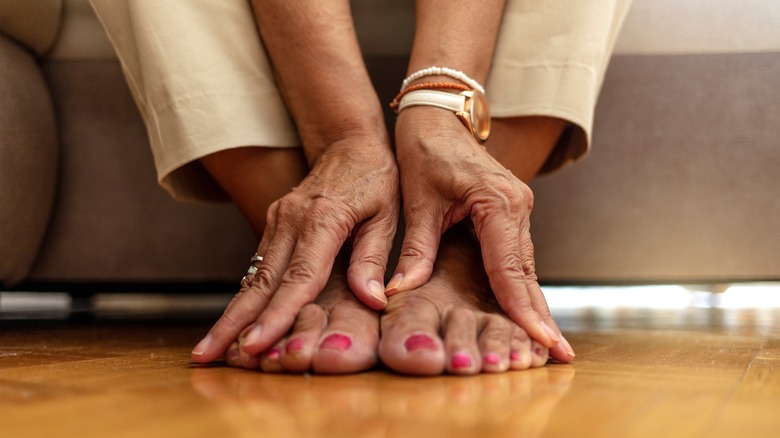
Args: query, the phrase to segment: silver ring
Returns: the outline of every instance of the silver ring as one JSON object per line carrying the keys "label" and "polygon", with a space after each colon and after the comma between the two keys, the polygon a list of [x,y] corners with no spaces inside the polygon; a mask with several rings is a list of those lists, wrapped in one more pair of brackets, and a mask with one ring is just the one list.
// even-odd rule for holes
{"label": "silver ring", "polygon": [[242,279],[240,283],[243,286],[248,286],[247,280],[248,280],[250,276],[254,276],[258,269],[255,263],[261,263],[264,258],[256,253],[255,253],[250,260],[250,265],[245,275]]}

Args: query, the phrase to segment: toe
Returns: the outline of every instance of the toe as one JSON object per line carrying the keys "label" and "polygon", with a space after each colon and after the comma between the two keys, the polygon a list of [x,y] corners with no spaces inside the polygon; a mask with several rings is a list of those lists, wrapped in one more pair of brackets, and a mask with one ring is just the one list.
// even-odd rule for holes
{"label": "toe", "polygon": [[292,330],[280,352],[279,362],[284,369],[291,372],[304,372],[311,369],[312,361],[316,345],[326,324],[326,315],[323,309],[319,306],[315,304],[308,304],[302,308],[299,312]]}
{"label": "toe", "polygon": [[379,326],[377,313],[354,300],[350,299],[339,302],[333,307],[328,316],[328,323],[319,340],[318,347],[315,351],[312,363],[313,370],[318,373],[331,374],[338,374],[358,372],[373,367],[377,360],[376,351],[378,342]]}
{"label": "toe", "polygon": [[240,352],[239,354],[239,345],[237,341],[236,341],[229,347],[225,354],[225,360],[228,365],[232,367],[242,367],[239,359]]}
{"label": "toe", "polygon": [[531,367],[535,368],[544,366],[546,364],[549,357],[549,349],[536,341],[532,341],[531,344]]}
{"label": "toe", "polygon": [[510,344],[510,352],[509,356],[510,360],[510,369],[515,370],[523,370],[530,367],[533,359],[531,349],[531,340],[525,331],[518,326],[514,325],[512,332],[512,338]]}
{"label": "toe", "polygon": [[502,316],[495,314],[488,314],[483,319],[483,328],[479,335],[478,345],[482,360],[482,371],[490,373],[503,372],[509,368],[509,363],[510,345],[512,334],[510,322]]}
{"label": "toe", "polygon": [[281,352],[286,342],[286,339],[281,340],[275,345],[261,355],[260,362],[261,367],[264,372],[273,373],[280,373],[286,371],[280,362],[281,356]]}
{"label": "toe", "polygon": [[443,373],[445,369],[445,354],[441,339],[438,334],[440,323],[440,317],[437,308],[429,301],[416,295],[414,290],[397,294],[390,298],[385,313],[381,319],[381,337],[379,343],[378,354],[385,365],[397,372],[415,375],[435,375]]}
{"label": "toe", "polygon": [[444,339],[447,362],[447,372],[454,374],[475,374],[481,370],[481,360],[477,343],[477,334],[479,330],[478,320],[474,311],[461,308],[456,308],[448,313],[444,326]]}

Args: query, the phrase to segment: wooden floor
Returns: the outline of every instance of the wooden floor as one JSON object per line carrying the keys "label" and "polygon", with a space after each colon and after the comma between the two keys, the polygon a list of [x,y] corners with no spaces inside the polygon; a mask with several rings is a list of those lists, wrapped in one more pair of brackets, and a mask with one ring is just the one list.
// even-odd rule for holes
{"label": "wooden floor", "polygon": [[572,365],[552,364],[538,370],[472,377],[409,378],[378,370],[353,376],[267,375],[219,366],[194,366],[189,360],[189,351],[210,324],[214,314],[135,318],[125,316],[92,314],[66,319],[0,319],[0,437],[202,437],[349,436],[372,437],[534,437],[538,436],[671,437],[780,437],[780,308],[731,310],[689,307],[670,310],[597,308],[559,309],[556,314],[578,355]]}

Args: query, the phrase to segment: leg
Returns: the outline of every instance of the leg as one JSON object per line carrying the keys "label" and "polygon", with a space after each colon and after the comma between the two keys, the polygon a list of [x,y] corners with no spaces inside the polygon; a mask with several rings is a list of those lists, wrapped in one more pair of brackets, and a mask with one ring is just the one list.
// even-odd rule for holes
{"label": "leg", "polygon": [[[226,358],[230,365],[248,368],[262,368],[267,371],[285,371],[302,372],[310,370],[323,373],[339,373],[360,371],[372,367],[376,361],[376,347],[378,340],[378,315],[358,302],[346,283],[346,264],[337,262],[330,280],[315,302],[302,308],[289,336],[281,340],[272,348],[260,355],[249,356],[239,350],[237,341],[228,351]],[[204,157],[201,161],[212,176],[228,194],[247,219],[257,235],[261,235],[265,226],[265,216],[269,205],[287,193],[307,175],[308,171],[305,159],[300,149],[239,148],[227,150]]]}
{"label": "leg", "polygon": [[563,120],[550,117],[533,116],[529,117],[501,118],[492,120],[492,133],[486,144],[487,151],[519,179],[527,183],[536,176],[541,168],[556,145],[567,123]]}

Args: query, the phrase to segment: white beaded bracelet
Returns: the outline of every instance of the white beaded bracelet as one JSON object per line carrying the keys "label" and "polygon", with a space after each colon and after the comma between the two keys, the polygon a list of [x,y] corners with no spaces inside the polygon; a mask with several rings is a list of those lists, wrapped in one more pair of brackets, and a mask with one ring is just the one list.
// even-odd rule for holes
{"label": "white beaded bracelet", "polygon": [[463,72],[445,67],[439,67],[433,66],[415,72],[408,76],[402,83],[401,91],[403,91],[411,82],[426,76],[432,76],[437,75],[448,76],[459,80],[473,89],[477,90],[484,94],[485,94],[484,88],[476,81],[468,76]]}

